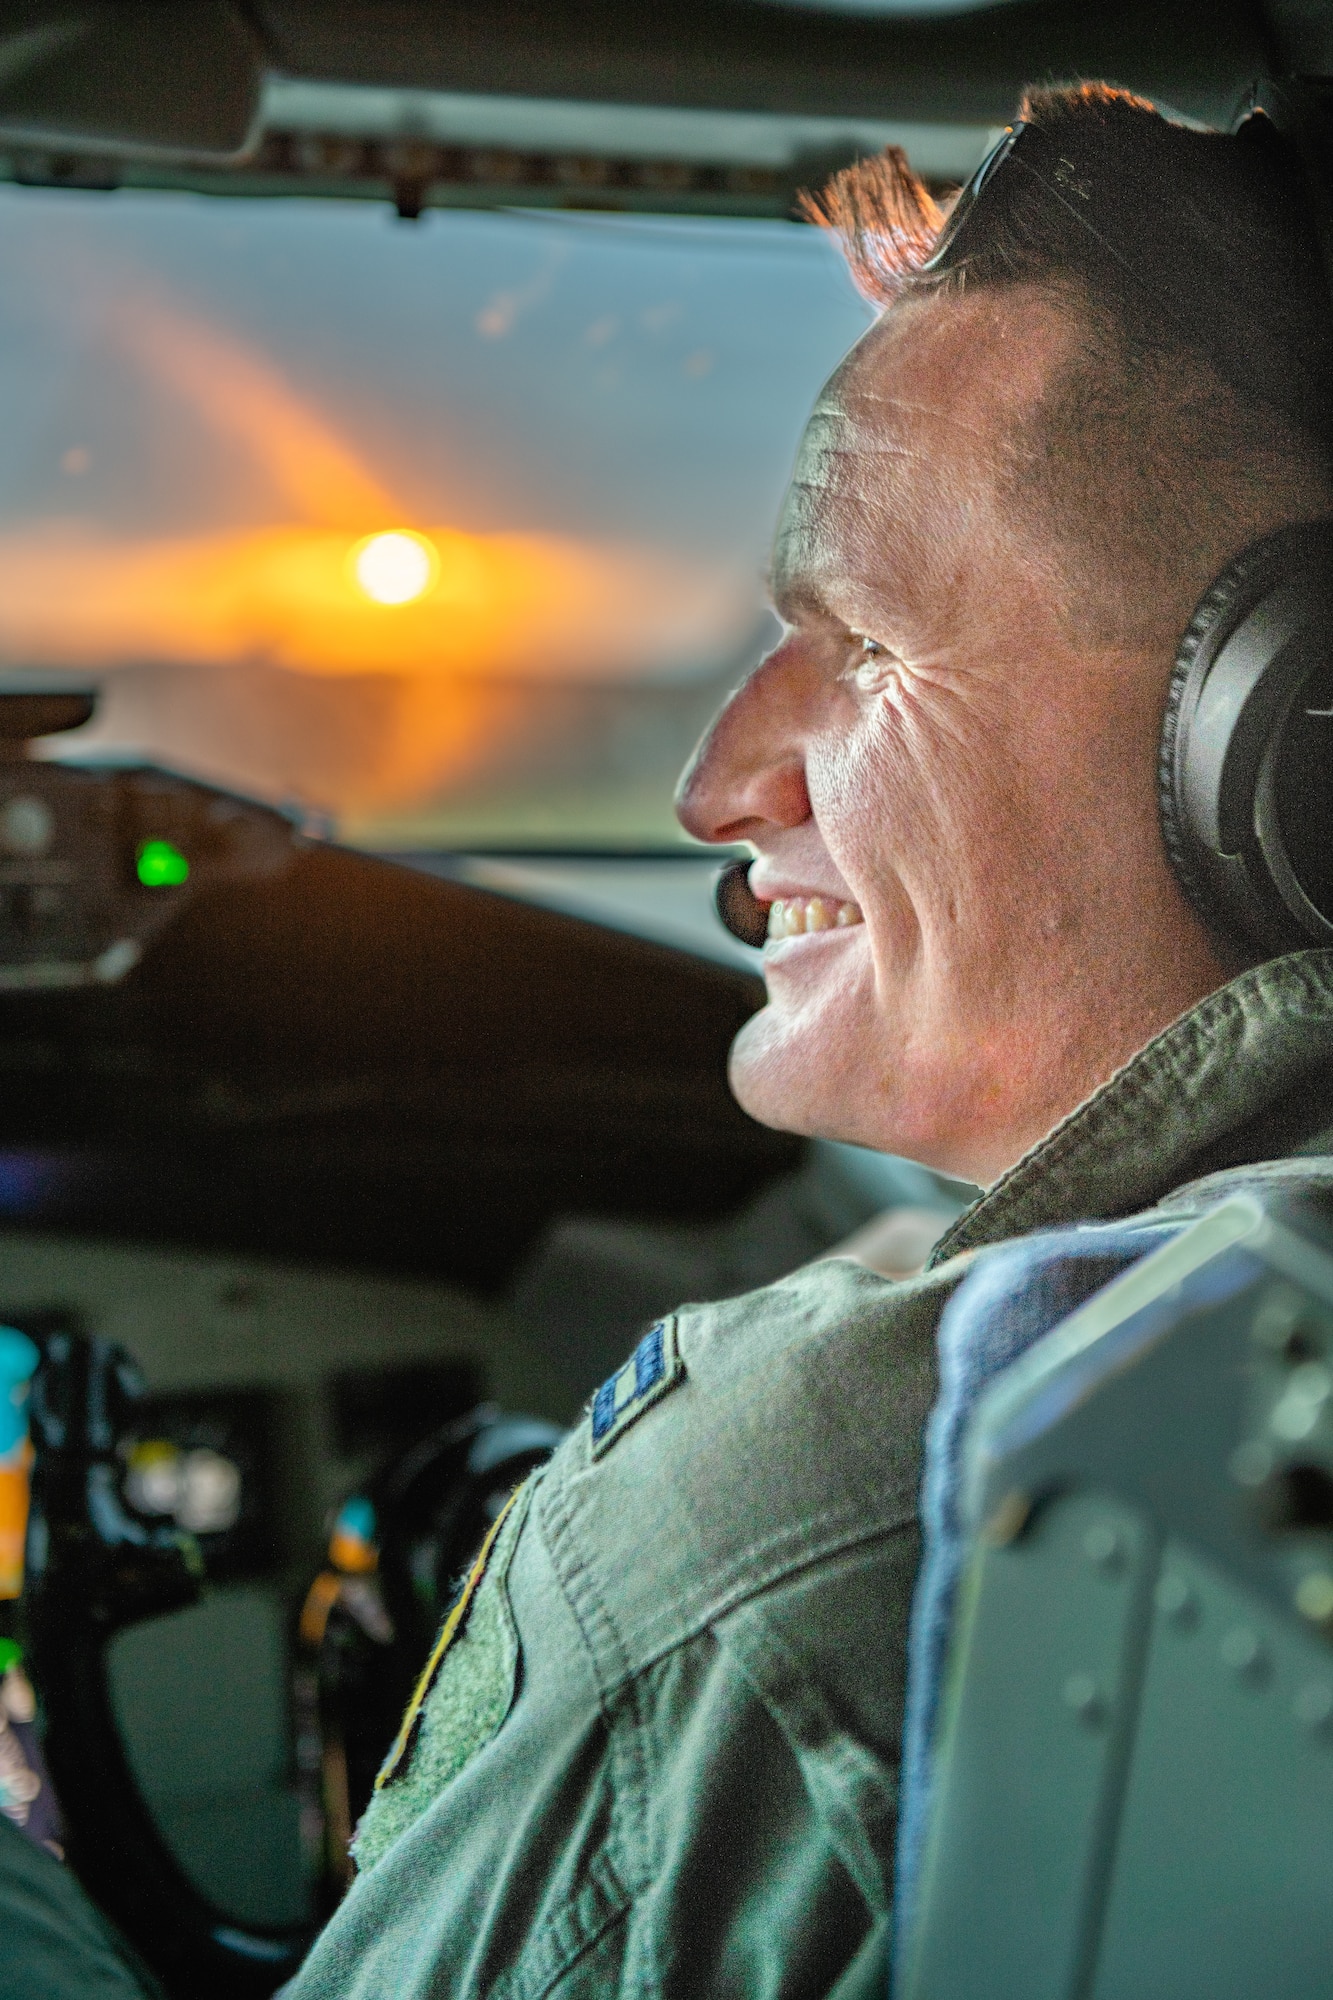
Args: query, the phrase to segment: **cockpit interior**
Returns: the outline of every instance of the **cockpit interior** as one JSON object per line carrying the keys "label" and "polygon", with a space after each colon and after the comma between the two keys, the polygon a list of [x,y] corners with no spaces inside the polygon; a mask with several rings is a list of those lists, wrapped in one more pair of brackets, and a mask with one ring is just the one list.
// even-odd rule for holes
{"label": "cockpit interior", "polygon": [[28,1636],[70,1864],[173,2000],[275,1992],[348,1886],[348,1840],[459,1574],[517,1478],[542,1460],[660,1312],[749,1290],[847,1245],[890,1275],[910,1275],[975,1190],[906,1160],[762,1127],[728,1093],[727,1049],[761,999],[760,953],[716,921],[717,852],[686,839],[670,812],[673,781],[710,714],[768,642],[761,583],[774,512],[811,399],[871,314],[796,197],[859,155],[900,144],[939,193],[967,181],[1033,77],[1104,76],[1197,123],[1226,125],[1253,75],[1333,73],[1333,16],[1304,0],[1088,7],[1063,0],[673,0],[646,13],[614,0],[484,8],[428,0],[81,0],[0,6],[0,1320],[40,1356],[30,1418],[43,1537],[27,1554]]}

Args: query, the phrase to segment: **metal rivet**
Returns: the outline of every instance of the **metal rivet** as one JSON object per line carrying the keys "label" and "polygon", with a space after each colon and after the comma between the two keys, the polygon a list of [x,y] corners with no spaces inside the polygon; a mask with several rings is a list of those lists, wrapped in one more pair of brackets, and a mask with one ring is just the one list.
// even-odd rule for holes
{"label": "metal rivet", "polygon": [[1294,1593],[1295,1606],[1299,1613],[1312,1623],[1323,1624],[1333,1618],[1333,1576],[1322,1570],[1315,1570],[1307,1573],[1298,1583]]}
{"label": "metal rivet", "polygon": [[1323,1401],[1314,1401],[1299,1395],[1289,1393],[1283,1397],[1271,1412],[1269,1420],[1270,1427],[1275,1435],[1287,1442],[1300,1442],[1308,1438],[1315,1429],[1323,1413]]}
{"label": "metal rivet", "polygon": [[1274,1434],[1289,1441],[1299,1441],[1309,1436],[1319,1422],[1333,1390],[1333,1377],[1321,1362],[1307,1360],[1293,1369],[1282,1397],[1270,1414],[1269,1425]]}
{"label": "metal rivet", "polygon": [[1259,1488],[1265,1483],[1273,1470],[1274,1460],[1272,1450],[1265,1444],[1255,1439],[1243,1443],[1236,1448],[1229,1459],[1229,1470],[1236,1483],[1248,1488]]}
{"label": "metal rivet", "polygon": [[1252,1336],[1256,1343],[1271,1350],[1280,1350],[1292,1332],[1302,1312],[1304,1301],[1300,1294],[1284,1286],[1271,1291],[1257,1310],[1252,1326]]}
{"label": "metal rivet", "polygon": [[1239,1626],[1224,1634],[1220,1647],[1221,1658],[1225,1664],[1247,1679],[1257,1680],[1266,1673],[1268,1664],[1267,1657],[1258,1635],[1249,1627]]}
{"label": "metal rivet", "polygon": [[1155,1592],[1155,1600],[1158,1608],[1177,1628],[1188,1629],[1197,1624],[1199,1616],[1198,1600],[1188,1581],[1179,1573],[1167,1572],[1159,1579]]}
{"label": "metal rivet", "polygon": [[1299,1689],[1293,1701],[1292,1710],[1297,1720],[1312,1728],[1320,1728],[1333,1717],[1333,1686],[1323,1681],[1309,1683]]}
{"label": "metal rivet", "polygon": [[1062,1692],[1063,1701],[1077,1716],[1084,1725],[1090,1728],[1099,1728],[1106,1719],[1107,1707],[1105,1699],[1094,1678],[1087,1673],[1075,1673],[1066,1680]]}
{"label": "metal rivet", "polygon": [[1099,1523],[1090,1527],[1083,1537],[1082,1546],[1084,1554],[1093,1565],[1104,1572],[1114,1573],[1123,1567],[1124,1551],[1121,1535],[1109,1523]]}

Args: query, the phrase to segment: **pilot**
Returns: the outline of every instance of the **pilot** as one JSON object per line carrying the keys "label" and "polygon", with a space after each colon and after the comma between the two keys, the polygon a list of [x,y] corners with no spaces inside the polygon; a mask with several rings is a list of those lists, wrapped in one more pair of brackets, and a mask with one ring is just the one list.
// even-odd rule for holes
{"label": "pilot", "polygon": [[[766,1002],[734,1044],[731,1083],[743,1107],[769,1125],[903,1154],[984,1187],[920,1277],[896,1283],[834,1258],[739,1299],[682,1307],[651,1328],[549,1463],[509,1503],[444,1628],[355,1840],[357,1880],[290,1989],[292,2000],[502,1994],[812,1996],[882,1993],[892,1908],[908,1622],[919,1558],[918,1492],[941,1309],[983,1247],[1042,1230],[1207,1202],[1221,1170],[1333,1148],[1333,953],[1239,947],[1198,914],[1164,851],[1156,797],[1158,740],[1179,638],[1209,580],[1258,537],[1333,514],[1333,469],[1318,428],[1325,308],[1307,216],[1271,153],[1255,141],[1184,128],[1126,93],[1088,85],[1029,93],[1021,118],[1042,132],[1046,173],[998,170],[952,227],[899,155],[845,171],[818,205],[881,314],[819,396],[780,519],[772,583],[785,635],[718,716],[680,784],[679,817],[699,840],[753,845],[750,891],[769,911]],[[1077,208],[1091,172],[1113,172],[1133,235],[1190,282],[1198,314],[1186,325],[1085,226]],[[1262,314],[1275,351],[1311,356],[1309,367],[1274,371],[1227,327],[1242,308]]]}
{"label": "pilot", "polygon": [[[1184,128],[1123,93],[1089,85],[1030,93],[1021,116],[1041,137],[1043,171],[1004,161],[950,220],[895,154],[844,172],[819,205],[880,315],[818,399],[776,538],[773,589],[786,636],[724,708],[681,782],[680,818],[700,840],[753,845],[750,891],[769,910],[768,1001],[736,1040],[731,1082],[743,1106],[769,1124],[911,1156],[985,1188],[918,1277],[897,1282],[835,1257],[743,1298],[681,1308],[651,1327],[546,1467],[519,1490],[495,1525],[444,1626],[355,1840],[357,1880],[288,1991],[292,2000],[642,1995],[769,2000],[883,1994],[891,1922],[909,1615],[919,1560],[918,1493],[941,1315],[970,1262],[1007,1238],[1206,1203],[1228,1172],[1333,1148],[1333,954],[1240,947],[1197,912],[1165,854],[1158,819],[1156,753],[1179,638],[1209,580],[1259,537],[1333,514],[1325,306],[1305,213],[1274,157],[1257,142]],[[1113,175],[1126,228],[1171,279],[1168,305],[1080,215],[1092,174]],[[1235,339],[1242,309],[1265,336]]]}

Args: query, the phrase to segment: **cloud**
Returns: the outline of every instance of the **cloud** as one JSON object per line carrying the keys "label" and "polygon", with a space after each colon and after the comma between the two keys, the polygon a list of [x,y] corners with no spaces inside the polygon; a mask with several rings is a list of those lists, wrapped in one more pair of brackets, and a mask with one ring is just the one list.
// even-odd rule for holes
{"label": "cloud", "polygon": [[547,244],[537,270],[524,285],[496,291],[474,320],[475,331],[485,339],[502,339],[512,331],[520,318],[534,306],[545,301],[552,291],[559,266],[567,260],[570,246],[557,240]]}

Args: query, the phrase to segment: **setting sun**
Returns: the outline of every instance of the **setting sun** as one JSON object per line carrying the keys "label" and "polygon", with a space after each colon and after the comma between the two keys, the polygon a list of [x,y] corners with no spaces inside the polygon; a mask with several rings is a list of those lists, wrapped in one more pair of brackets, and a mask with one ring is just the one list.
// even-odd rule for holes
{"label": "setting sun", "polygon": [[425,537],[411,530],[393,530],[371,535],[358,544],[352,554],[352,567],[359,586],[372,601],[387,606],[411,603],[422,597],[434,581],[438,571],[438,556],[434,545]]}

